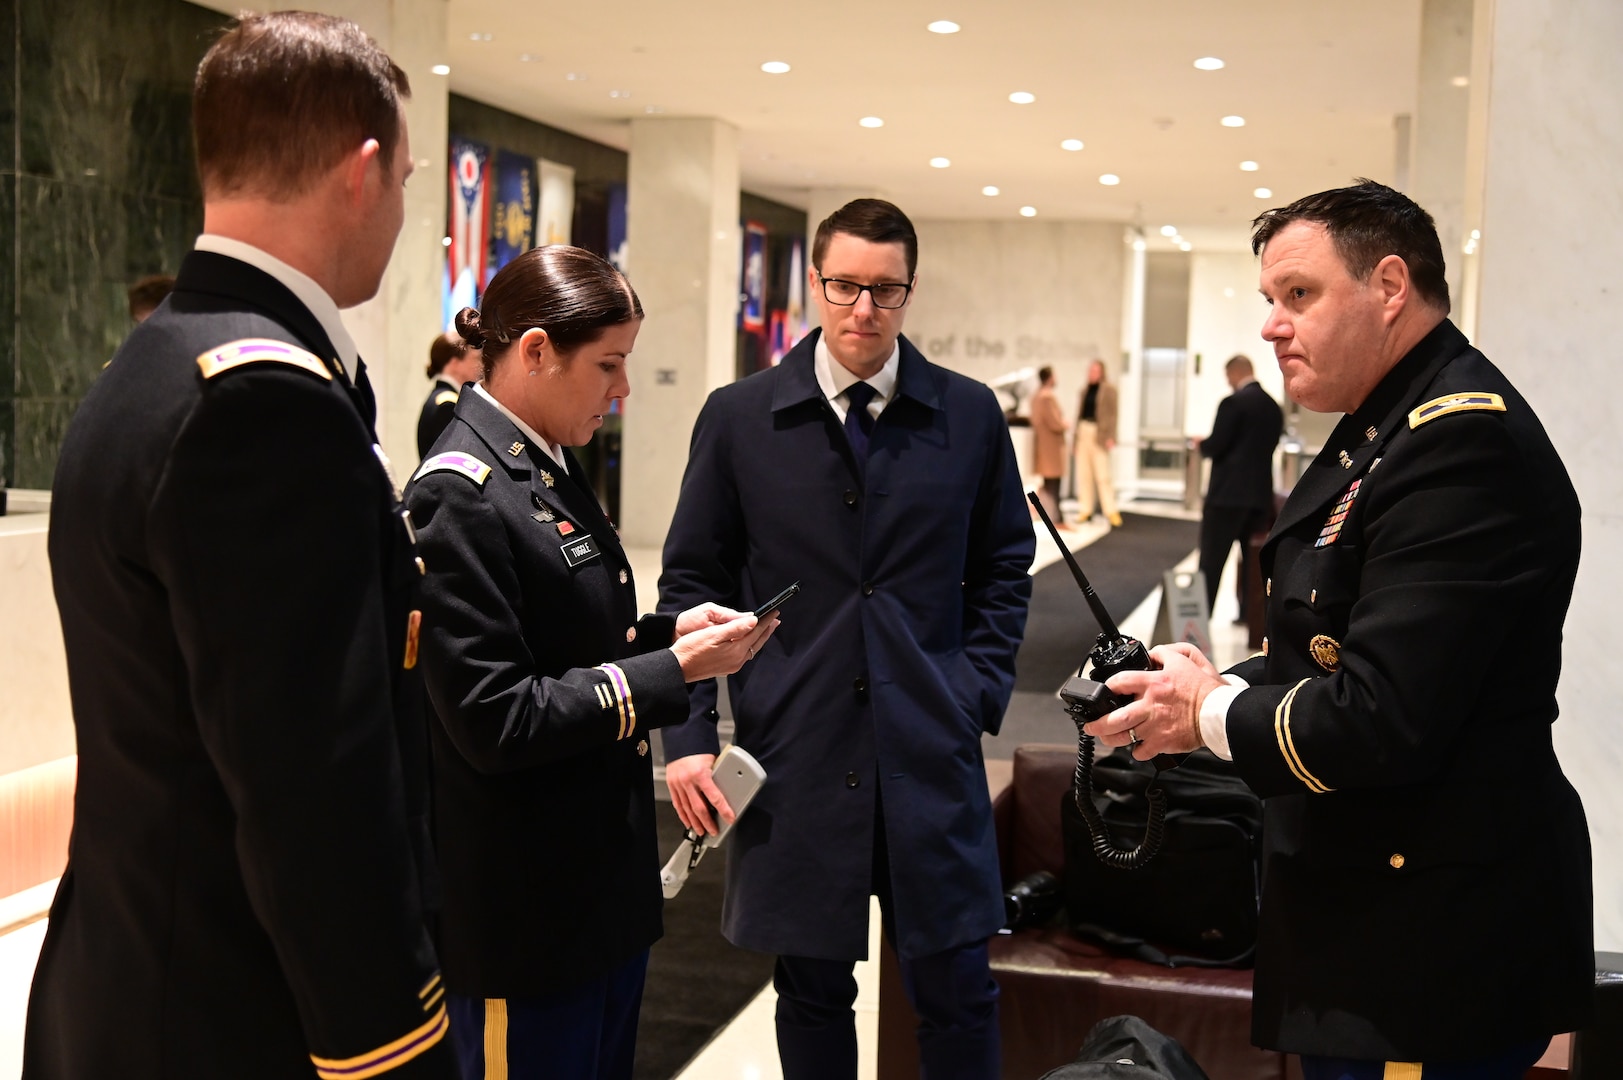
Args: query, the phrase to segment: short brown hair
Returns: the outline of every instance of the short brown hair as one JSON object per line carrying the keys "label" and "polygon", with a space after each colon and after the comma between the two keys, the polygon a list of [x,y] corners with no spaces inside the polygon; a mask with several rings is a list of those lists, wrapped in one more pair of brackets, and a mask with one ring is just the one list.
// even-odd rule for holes
{"label": "short brown hair", "polygon": [[875,244],[898,243],[903,245],[909,278],[913,277],[916,271],[918,242],[914,227],[904,212],[887,200],[863,198],[850,201],[820,223],[814,237],[812,266],[821,272],[822,261],[831,238],[837,233],[848,234]]}
{"label": "short brown hair", "polygon": [[447,332],[437,336],[431,345],[427,376],[432,379],[440,375],[451,361],[465,355],[469,347],[457,333]]}
{"label": "short brown hair", "polygon": [[622,273],[604,259],[584,249],[563,245],[551,245],[526,251],[499,270],[485,291],[480,309],[464,308],[456,317],[456,329],[469,346],[482,349],[483,368],[487,378],[515,341],[533,327],[545,330],[555,352],[566,358],[580,347],[599,339],[607,328],[643,318],[640,300]]}
{"label": "short brown hair", "polygon": [[367,34],[349,20],[306,12],[287,11],[244,16],[212,46],[197,69],[193,101],[193,129],[198,167],[205,197],[250,194],[277,199],[295,198],[366,139],[377,139],[385,173],[390,172],[401,133],[399,106],[411,94],[408,77]]}
{"label": "short brown hair", "polygon": [[155,274],[141,278],[129,286],[127,290],[128,309],[131,317],[138,320],[151,313],[173,290],[176,280],[173,276],[165,274]]}
{"label": "short brown hair", "polygon": [[1253,375],[1255,371],[1253,363],[1245,354],[1236,354],[1225,363],[1225,372],[1241,371]]}
{"label": "short brown hair", "polygon": [[1383,258],[1394,254],[1405,262],[1417,295],[1426,302],[1448,314],[1450,305],[1444,258],[1432,216],[1404,194],[1372,180],[1358,178],[1353,185],[1306,196],[1285,207],[1268,210],[1253,221],[1252,251],[1259,256],[1267,242],[1289,225],[1302,221],[1323,225],[1351,278],[1364,282]]}

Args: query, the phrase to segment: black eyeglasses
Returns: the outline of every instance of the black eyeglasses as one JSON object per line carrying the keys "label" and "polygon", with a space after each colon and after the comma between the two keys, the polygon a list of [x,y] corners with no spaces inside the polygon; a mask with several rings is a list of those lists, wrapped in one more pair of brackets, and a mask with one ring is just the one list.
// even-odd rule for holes
{"label": "black eyeglasses", "polygon": [[886,283],[866,285],[841,279],[824,277],[819,273],[818,278],[826,300],[830,303],[839,306],[854,306],[864,291],[868,292],[875,307],[883,309],[898,309],[905,305],[911,290],[911,284]]}

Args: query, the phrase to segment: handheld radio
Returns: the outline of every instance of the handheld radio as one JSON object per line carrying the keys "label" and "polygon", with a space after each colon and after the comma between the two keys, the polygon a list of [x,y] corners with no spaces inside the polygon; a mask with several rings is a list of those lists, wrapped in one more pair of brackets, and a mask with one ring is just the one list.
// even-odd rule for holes
{"label": "handheld radio", "polygon": [[[1078,729],[1078,753],[1072,796],[1089,832],[1095,856],[1104,864],[1121,869],[1134,869],[1143,866],[1158,853],[1164,838],[1167,795],[1159,786],[1159,774],[1181,765],[1187,754],[1161,754],[1152,759],[1156,771],[1145,791],[1149,811],[1144,836],[1139,844],[1129,849],[1116,843],[1092,799],[1093,737],[1082,730],[1085,723],[1104,716],[1133,700],[1129,696],[1112,693],[1104,684],[1116,671],[1149,669],[1153,666],[1143,643],[1122,633],[1096,594],[1034,491],[1027,497],[1052,536],[1102,631],[1074,676],[1060,689],[1060,696]],[[1083,668],[1091,665],[1091,678],[1084,677]]]}

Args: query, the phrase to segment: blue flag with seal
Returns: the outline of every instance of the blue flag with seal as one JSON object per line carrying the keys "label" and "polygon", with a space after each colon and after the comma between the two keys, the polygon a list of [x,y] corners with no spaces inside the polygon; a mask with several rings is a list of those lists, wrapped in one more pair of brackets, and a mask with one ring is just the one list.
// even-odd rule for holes
{"label": "blue flag with seal", "polygon": [[496,199],[493,225],[494,229],[493,259],[491,268],[492,274],[534,245],[535,207],[535,164],[532,158],[503,150],[497,153],[495,173]]}

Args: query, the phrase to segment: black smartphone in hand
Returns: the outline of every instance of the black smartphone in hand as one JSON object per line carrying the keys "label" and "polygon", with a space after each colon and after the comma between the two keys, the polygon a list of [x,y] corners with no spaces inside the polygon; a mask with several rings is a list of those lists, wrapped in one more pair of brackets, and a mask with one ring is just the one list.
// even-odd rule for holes
{"label": "black smartphone in hand", "polygon": [[775,611],[800,591],[800,584],[795,582],[757,608],[753,613],[758,620],[764,619]]}

